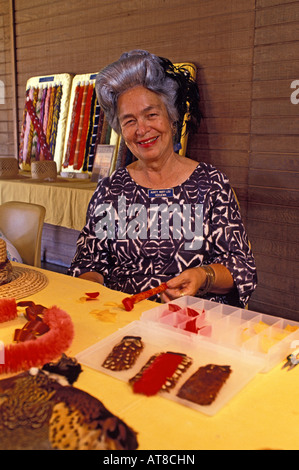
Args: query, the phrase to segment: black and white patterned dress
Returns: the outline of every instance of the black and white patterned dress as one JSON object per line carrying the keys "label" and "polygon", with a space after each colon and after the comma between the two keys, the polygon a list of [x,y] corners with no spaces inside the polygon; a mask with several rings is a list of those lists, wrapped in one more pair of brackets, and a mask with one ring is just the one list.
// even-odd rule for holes
{"label": "black and white patterned dress", "polygon": [[104,275],[106,287],[131,294],[157,286],[161,282],[165,282],[187,269],[213,263],[223,264],[228,268],[234,278],[235,290],[227,295],[206,294],[205,298],[244,307],[256,286],[257,278],[254,259],[242,221],[237,201],[226,176],[210,165],[200,162],[189,178],[182,184],[167,191],[152,191],[135,183],[126,168],[122,168],[100,181],[88,207],[86,223],[78,238],[76,253],[68,272],[75,277],[87,271],[97,271]]}

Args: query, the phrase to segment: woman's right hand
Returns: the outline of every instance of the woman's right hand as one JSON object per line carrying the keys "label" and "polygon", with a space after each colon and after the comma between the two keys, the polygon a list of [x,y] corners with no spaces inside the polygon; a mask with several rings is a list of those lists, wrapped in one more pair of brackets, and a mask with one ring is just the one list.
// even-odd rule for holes
{"label": "woman's right hand", "polygon": [[103,285],[104,283],[104,279],[103,275],[95,271],[89,271],[91,272],[86,272],[77,277],[99,283]]}
{"label": "woman's right hand", "polygon": [[195,296],[199,289],[205,284],[206,280],[206,274],[204,270],[200,268],[192,268],[188,269],[177,276],[168,281],[167,282],[168,288],[161,296],[162,300],[166,302],[170,301],[179,297],[187,295],[190,296]]}

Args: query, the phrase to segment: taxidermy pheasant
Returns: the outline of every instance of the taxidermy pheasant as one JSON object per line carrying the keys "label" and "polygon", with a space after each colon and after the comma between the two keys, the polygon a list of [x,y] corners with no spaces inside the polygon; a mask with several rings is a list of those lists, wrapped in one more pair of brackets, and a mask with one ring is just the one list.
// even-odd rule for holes
{"label": "taxidermy pheasant", "polygon": [[33,369],[5,379],[0,380],[0,450],[55,450],[135,450],[138,446],[135,432],[121,420],[106,409],[102,403],[94,397],[72,385],[81,371],[81,366],[74,360],[63,355],[59,363],[46,365],[41,369]]}

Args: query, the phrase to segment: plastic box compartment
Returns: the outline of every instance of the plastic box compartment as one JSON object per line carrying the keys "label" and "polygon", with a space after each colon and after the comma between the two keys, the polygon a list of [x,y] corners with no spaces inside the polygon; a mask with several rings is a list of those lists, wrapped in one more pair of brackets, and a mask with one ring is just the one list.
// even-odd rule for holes
{"label": "plastic box compartment", "polygon": [[[83,351],[76,356],[78,361],[82,364],[109,375],[117,379],[127,382],[139,372],[153,354],[168,351],[185,354],[193,360],[192,365],[183,373],[173,389],[169,391],[161,391],[157,394],[163,397],[202,412],[207,415],[213,416],[245,386],[262,368],[261,362],[251,355],[240,354],[233,350],[209,342],[193,343],[189,337],[179,332],[161,328],[156,323],[150,326],[144,321],[135,321]],[[230,377],[224,384],[212,405],[202,406],[181,398],[177,396],[178,391],[188,378],[200,367],[211,363],[219,365],[229,365],[232,370]],[[123,337],[128,335],[141,336],[144,347],[136,362],[131,369],[122,371],[112,371],[101,366],[103,362],[115,345],[121,341]],[[131,389],[129,382],[127,387]],[[152,398],[143,396],[148,399]]]}
{"label": "plastic box compartment", "polygon": [[188,336],[192,342],[205,341],[235,350],[242,354],[254,356],[263,363],[263,372],[267,372],[284,359],[295,347],[296,343],[299,339],[299,323],[281,318],[245,309],[230,306],[187,296],[156,307],[143,313],[141,317],[141,321],[157,324],[170,331],[179,331],[183,335]]}

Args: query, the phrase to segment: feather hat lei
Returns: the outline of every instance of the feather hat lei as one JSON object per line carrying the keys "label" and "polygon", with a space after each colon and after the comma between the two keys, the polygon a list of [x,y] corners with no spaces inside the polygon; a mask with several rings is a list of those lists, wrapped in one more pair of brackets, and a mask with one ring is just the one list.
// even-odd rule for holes
{"label": "feather hat lei", "polygon": [[74,336],[74,329],[72,321],[69,315],[64,311],[55,306],[48,309],[40,305],[36,305],[32,302],[21,302],[17,303],[15,299],[0,299],[0,323],[13,320],[18,316],[18,307],[26,307],[24,315],[27,321],[22,329],[16,329],[14,335],[14,343],[7,345],[3,345],[0,357],[0,373],[13,373],[29,369],[32,367],[40,367],[47,363],[56,359],[69,348]]}

